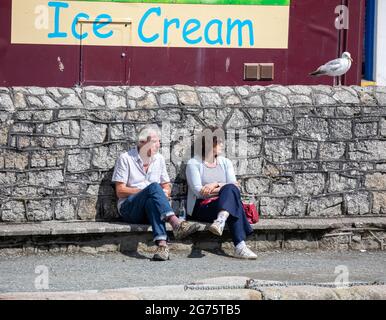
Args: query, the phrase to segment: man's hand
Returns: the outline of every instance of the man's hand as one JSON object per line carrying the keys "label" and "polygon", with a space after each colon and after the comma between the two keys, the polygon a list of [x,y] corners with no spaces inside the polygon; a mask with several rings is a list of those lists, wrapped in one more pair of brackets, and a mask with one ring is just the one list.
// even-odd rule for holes
{"label": "man's hand", "polygon": [[171,193],[171,184],[169,183],[165,183],[161,184],[161,186],[164,192],[166,197],[169,199],[170,199]]}
{"label": "man's hand", "polygon": [[207,184],[201,189],[200,194],[205,197],[208,197],[215,189],[219,187],[219,184],[216,182],[208,184]]}
{"label": "man's hand", "polygon": [[168,190],[164,189],[163,188],[164,193],[167,198],[170,198],[170,195]]}

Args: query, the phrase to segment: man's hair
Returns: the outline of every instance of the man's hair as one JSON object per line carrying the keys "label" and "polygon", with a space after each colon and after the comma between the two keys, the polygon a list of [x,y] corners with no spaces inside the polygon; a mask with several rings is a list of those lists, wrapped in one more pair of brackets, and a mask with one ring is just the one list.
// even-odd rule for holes
{"label": "man's hair", "polygon": [[147,142],[152,133],[155,133],[160,139],[161,137],[161,132],[157,124],[150,124],[145,126],[140,130],[140,131],[137,138],[137,142]]}

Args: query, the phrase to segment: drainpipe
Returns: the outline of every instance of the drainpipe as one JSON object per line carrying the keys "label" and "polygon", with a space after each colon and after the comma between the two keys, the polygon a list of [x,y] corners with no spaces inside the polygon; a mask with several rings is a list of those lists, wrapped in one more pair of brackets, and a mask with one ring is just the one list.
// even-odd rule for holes
{"label": "drainpipe", "polygon": [[375,22],[376,26],[375,39],[375,45],[376,49],[375,56],[376,54],[375,63],[375,80],[377,85],[386,86],[386,1],[382,0],[376,0],[376,15]]}
{"label": "drainpipe", "polygon": [[365,70],[364,79],[370,81],[374,81],[374,64],[375,48],[374,44],[375,38],[375,21],[376,5],[376,0],[366,0],[366,8],[365,31]]}

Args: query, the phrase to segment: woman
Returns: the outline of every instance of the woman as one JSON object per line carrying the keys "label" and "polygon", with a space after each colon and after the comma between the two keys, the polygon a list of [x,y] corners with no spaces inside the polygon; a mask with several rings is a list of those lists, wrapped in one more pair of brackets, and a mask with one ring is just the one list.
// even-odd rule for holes
{"label": "woman", "polygon": [[235,246],[234,256],[238,258],[247,259],[256,259],[257,257],[246,245],[245,240],[247,236],[253,232],[244,212],[242,205],[240,192],[235,175],[232,162],[227,158],[220,156],[223,148],[223,137],[221,137],[222,129],[218,128],[210,128],[203,131],[195,145],[196,154],[194,158],[190,159],[187,164],[186,172],[188,187],[187,211],[189,219],[205,222],[213,222],[208,230],[217,235],[221,236],[226,222],[232,235],[232,239]]}

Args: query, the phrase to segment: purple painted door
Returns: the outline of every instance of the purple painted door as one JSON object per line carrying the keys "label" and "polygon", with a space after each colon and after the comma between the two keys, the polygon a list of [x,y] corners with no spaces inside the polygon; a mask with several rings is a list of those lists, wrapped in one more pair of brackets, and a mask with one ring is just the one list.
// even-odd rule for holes
{"label": "purple painted door", "polygon": [[117,36],[121,38],[121,46],[93,46],[83,45],[81,40],[80,43],[80,58],[79,65],[80,77],[79,77],[81,85],[124,85],[129,83],[129,74],[128,69],[130,62],[128,54],[130,51],[130,47],[127,47],[125,41],[129,41],[124,37],[128,32],[129,24],[114,23],[111,27],[115,34]]}
{"label": "purple painted door", "polygon": [[128,75],[126,71],[127,67],[127,48],[123,47],[104,47],[82,46],[81,49],[80,72],[81,85],[120,85],[128,83]]}

